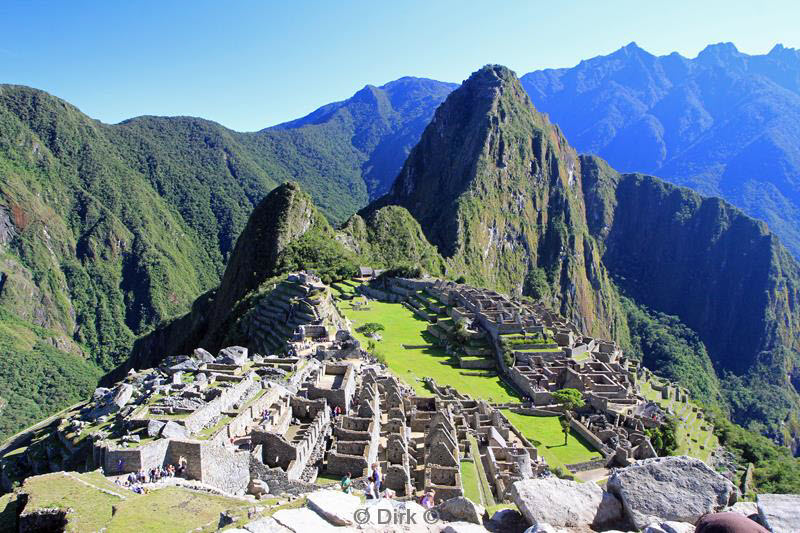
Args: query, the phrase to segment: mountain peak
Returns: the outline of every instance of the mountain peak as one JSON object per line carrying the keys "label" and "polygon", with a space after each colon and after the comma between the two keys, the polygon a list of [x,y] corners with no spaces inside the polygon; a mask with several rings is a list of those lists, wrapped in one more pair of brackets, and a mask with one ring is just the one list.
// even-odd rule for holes
{"label": "mountain peak", "polygon": [[732,42],[722,42],[708,45],[698,54],[697,59],[701,61],[715,61],[728,60],[742,55]]}

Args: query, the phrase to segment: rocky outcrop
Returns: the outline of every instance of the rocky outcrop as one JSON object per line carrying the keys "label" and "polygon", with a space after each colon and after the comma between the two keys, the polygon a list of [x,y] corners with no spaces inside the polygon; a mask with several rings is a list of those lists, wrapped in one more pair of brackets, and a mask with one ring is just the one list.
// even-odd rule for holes
{"label": "rocky outcrop", "polygon": [[441,519],[449,521],[459,521],[468,522],[476,524],[482,524],[485,511],[483,507],[474,503],[470,500],[464,497],[457,497],[446,500],[436,507],[435,509]]}
{"label": "rocky outcrop", "polygon": [[774,533],[787,533],[800,531],[800,495],[796,494],[760,494],[757,498],[758,512],[761,522]]}
{"label": "rocky outcrop", "polygon": [[306,500],[308,508],[315,511],[333,525],[340,526],[349,526],[354,524],[354,514],[361,504],[360,500],[357,496],[346,494],[338,490],[320,490],[307,495]]}
{"label": "rocky outcrop", "polygon": [[615,471],[609,479],[607,489],[618,497],[622,503],[626,516],[636,528],[641,529],[654,522],[670,521],[694,523],[704,514],[717,511],[735,502],[737,491],[731,482],[710,468],[701,460],[685,456],[649,459]]}
{"label": "rocky outcrop", "polygon": [[604,491],[594,482],[581,483],[555,478],[520,480],[512,484],[511,497],[517,507],[530,524],[546,523],[556,527],[583,527],[613,524],[620,521],[622,517],[622,509],[620,503],[615,496]]}

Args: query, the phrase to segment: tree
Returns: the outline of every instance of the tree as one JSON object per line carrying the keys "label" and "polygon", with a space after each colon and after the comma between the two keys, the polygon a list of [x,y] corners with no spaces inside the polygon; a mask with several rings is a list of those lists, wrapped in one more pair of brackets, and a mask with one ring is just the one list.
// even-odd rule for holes
{"label": "tree", "polygon": [[552,395],[553,399],[559,404],[563,406],[566,412],[582,407],[586,404],[583,399],[582,393],[576,389],[572,388],[566,388],[553,392]]}
{"label": "tree", "polygon": [[570,428],[570,424],[566,414],[559,417],[559,422],[561,426],[564,437],[564,445],[566,446],[568,441],[568,437]]}
{"label": "tree", "polygon": [[373,337],[376,333],[385,329],[382,324],[373,322],[369,322],[357,328],[356,331],[361,333],[369,337]]}
{"label": "tree", "polygon": [[564,416],[560,417],[559,421],[564,435],[564,446],[567,442],[570,428],[571,411],[585,405],[581,392],[573,388],[565,388],[552,393],[552,397],[556,402],[564,407]]}

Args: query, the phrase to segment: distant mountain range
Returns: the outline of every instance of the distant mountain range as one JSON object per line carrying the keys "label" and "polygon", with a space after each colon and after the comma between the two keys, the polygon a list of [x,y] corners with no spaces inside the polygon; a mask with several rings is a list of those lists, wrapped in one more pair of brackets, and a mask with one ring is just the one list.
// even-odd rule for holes
{"label": "distant mountain range", "polygon": [[755,217],[766,221],[796,256],[800,256],[800,51],[777,45],[766,55],[748,55],[739,52],[731,42],[707,46],[694,60],[675,54],[656,57],[632,43],[609,55],[585,60],[572,68],[540,70],[523,75],[520,80],[538,110],[548,113],[579,152],[599,155],[620,171],[651,173],[704,194],[722,197]]}
{"label": "distant mountain range", "polygon": [[[402,258],[399,235],[407,236],[415,250],[428,250],[420,232],[440,251],[450,270],[467,272],[475,282],[543,297],[596,333],[625,337],[625,316],[616,300],[618,287],[639,303],[677,316],[702,337],[719,372],[736,372],[739,420],[766,420],[772,435],[791,402],[787,380],[800,381],[795,364],[795,268],[769,233],[730,207],[640,176],[616,174],[597,158],[578,153],[599,153],[620,170],[653,172],[706,193],[719,194],[766,221],[797,254],[800,147],[798,52],[777,47],[766,56],[746,56],[729,45],[712,45],[692,61],[676,55],[655,57],[630,44],[616,53],[586,61],[573,68],[530,73],[506,86],[525,91],[540,113],[531,114],[518,95],[504,103],[516,117],[509,127],[501,113],[476,114],[460,133],[441,126],[446,143],[431,134],[412,152],[438,107],[457,86],[427,79],[403,78],[379,87],[367,86],[349,99],[324,106],[306,117],[253,133],[237,133],[210,121],[188,117],[138,117],[113,126],[95,121],[64,101],[32,88],[0,85],[0,344],[8,355],[0,359],[0,389],[7,403],[0,436],[83,396],[99,374],[125,361],[135,342],[203,302],[211,302],[240,235],[254,209],[280,182],[297,181],[328,221],[336,226],[373,201],[403,205],[411,213],[371,209],[348,223],[349,244],[358,247],[357,258],[390,264]],[[498,190],[488,181],[480,186],[496,193],[482,206],[461,193],[477,184],[466,178],[476,164],[492,164],[494,180],[524,176],[510,148],[531,156],[525,172],[541,181],[535,196],[527,196],[526,182]],[[774,401],[753,398],[755,367],[781,374],[779,390],[767,388]],[[746,257],[760,269],[747,273],[751,288],[722,283],[723,269],[742,264]],[[493,136],[492,159],[473,157],[484,133]],[[673,202],[657,221],[638,206]],[[566,192],[580,180],[593,189],[577,199]],[[728,316],[707,300],[713,296],[731,304]],[[461,120],[469,110],[449,107],[440,112]],[[332,233],[316,218],[318,244]],[[626,246],[634,242],[653,253],[644,257]],[[693,234],[714,229],[701,240],[691,247]],[[737,305],[759,301],[751,315]],[[654,232],[633,232],[643,223]],[[452,161],[436,151],[450,149]],[[658,270],[646,257],[659,257]],[[778,407],[764,414],[764,402]],[[393,201],[377,200],[390,191]],[[424,190],[435,199],[414,196]]]}

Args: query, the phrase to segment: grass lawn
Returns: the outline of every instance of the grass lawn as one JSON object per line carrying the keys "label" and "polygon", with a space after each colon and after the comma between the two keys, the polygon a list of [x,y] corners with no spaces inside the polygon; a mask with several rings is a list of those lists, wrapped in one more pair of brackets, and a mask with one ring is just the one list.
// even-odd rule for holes
{"label": "grass lawn", "polygon": [[328,485],[332,483],[340,483],[343,478],[344,477],[340,475],[330,474],[324,472],[318,474],[315,484],[320,485]]}
{"label": "grass lawn", "polygon": [[[513,390],[498,377],[468,376],[462,374],[455,356],[449,356],[441,349],[432,345],[426,329],[429,323],[417,317],[400,303],[388,303],[371,300],[368,304],[369,310],[352,310],[348,300],[338,302],[339,310],[352,321],[354,329],[369,322],[381,323],[385,328],[381,333],[382,340],[377,343],[379,351],[385,355],[388,366],[395,375],[413,387],[418,395],[431,396],[430,392],[425,389],[421,378],[428,376],[434,379],[438,385],[449,385],[476,399],[485,399],[495,403],[520,402]],[[369,339],[360,333],[354,333],[365,347]]]}
{"label": "grass lawn", "polygon": [[[570,432],[566,447],[564,443],[564,435],[561,428],[558,417],[538,417],[518,414],[504,408],[503,413],[514,426],[530,441],[535,444],[540,455],[544,457],[551,468],[588,461],[597,458],[601,457],[600,453],[581,437],[573,431]],[[536,446],[535,441],[541,443]]]}
{"label": "grass lawn", "polygon": [[[23,491],[31,495],[27,508],[70,508],[74,510],[69,515],[68,531],[161,532],[216,531],[220,513],[227,510],[244,519],[251,504],[243,501],[177,487],[167,487],[155,490],[143,495],[138,495],[109,481],[97,472],[82,474],[71,473],[72,477],[59,473],[37,476],[26,481]],[[1,512],[8,507],[7,497],[3,496],[0,500]],[[125,499],[100,491],[101,488],[122,495]],[[275,504],[277,500],[262,500],[259,505]],[[4,519],[0,524],[0,531],[5,531],[6,525]],[[265,514],[273,512],[278,508],[271,508]],[[117,509],[112,517],[112,506]],[[0,517],[5,518],[5,512]]]}
{"label": "grass lawn", "polygon": [[462,460],[460,464],[462,486],[464,491],[464,496],[473,502],[480,505],[484,505],[480,490],[478,477],[475,464],[472,461]]}

